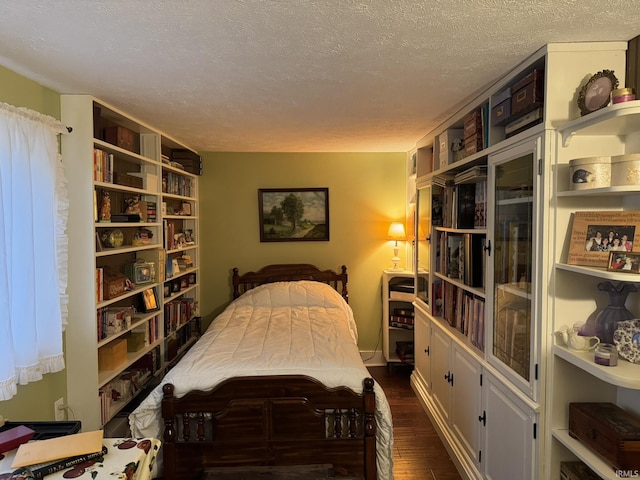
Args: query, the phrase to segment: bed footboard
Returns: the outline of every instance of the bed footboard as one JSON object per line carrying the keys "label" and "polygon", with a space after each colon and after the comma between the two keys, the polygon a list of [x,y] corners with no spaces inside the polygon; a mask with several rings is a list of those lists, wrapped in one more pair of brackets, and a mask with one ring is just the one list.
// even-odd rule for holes
{"label": "bed footboard", "polygon": [[163,385],[162,415],[165,427],[163,441],[163,480],[198,480],[205,469],[215,467],[271,465],[284,466],[323,464],[332,465],[336,477],[351,477],[376,480],[376,435],[374,381],[370,378],[364,379],[363,394],[358,394],[345,387],[327,388],[313,378],[297,375],[237,377],[225,381],[209,392],[194,391],[180,398],[174,397],[174,387],[170,384]]}

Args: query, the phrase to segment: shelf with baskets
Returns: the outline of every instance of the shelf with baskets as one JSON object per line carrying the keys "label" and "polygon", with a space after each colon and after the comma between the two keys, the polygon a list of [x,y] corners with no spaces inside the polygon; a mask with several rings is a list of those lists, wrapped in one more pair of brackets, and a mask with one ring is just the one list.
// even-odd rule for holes
{"label": "shelf with baskets", "polygon": [[[61,117],[73,130],[73,134],[64,139],[62,147],[68,181],[78,185],[91,185],[91,188],[73,188],[70,193],[70,267],[74,273],[69,279],[70,316],[77,320],[67,329],[67,393],[69,405],[85,428],[108,428],[108,422],[144,389],[171,365],[174,336],[164,308],[180,296],[190,298],[192,307],[180,324],[193,324],[198,312],[199,286],[196,282],[198,247],[195,239],[198,223],[197,175],[188,172],[177,162],[165,164],[164,152],[177,152],[198,158],[196,153],[150,126],[99,100],[87,95],[61,95]],[[190,262],[184,275],[189,287],[174,298],[172,291],[165,299],[164,287],[168,271],[170,278],[174,258]],[[197,328],[184,328],[182,347],[189,348],[198,333]],[[168,238],[167,224],[181,225],[178,230]],[[162,203],[170,206],[171,214],[163,218]]]}

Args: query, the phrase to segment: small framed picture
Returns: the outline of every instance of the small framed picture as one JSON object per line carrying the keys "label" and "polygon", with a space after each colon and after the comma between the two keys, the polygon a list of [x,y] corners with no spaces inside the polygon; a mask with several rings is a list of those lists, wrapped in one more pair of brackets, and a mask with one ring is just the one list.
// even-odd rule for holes
{"label": "small framed picture", "polygon": [[180,278],[180,285],[181,289],[187,288],[189,285],[187,276],[184,276]]}
{"label": "small framed picture", "polygon": [[610,251],[607,270],[623,273],[640,273],[640,254],[627,252],[615,251]]}
{"label": "small framed picture", "polygon": [[171,294],[171,285],[169,282],[165,282],[163,286],[163,293],[165,298],[170,296]]}
{"label": "small framed picture", "polygon": [[145,312],[150,312],[154,311],[159,310],[159,307],[155,287],[146,289],[142,293],[143,303],[143,307]]}
{"label": "small framed picture", "polygon": [[182,202],[181,208],[182,210],[182,214],[186,216],[191,216],[192,214],[192,212],[191,203],[187,202]]}

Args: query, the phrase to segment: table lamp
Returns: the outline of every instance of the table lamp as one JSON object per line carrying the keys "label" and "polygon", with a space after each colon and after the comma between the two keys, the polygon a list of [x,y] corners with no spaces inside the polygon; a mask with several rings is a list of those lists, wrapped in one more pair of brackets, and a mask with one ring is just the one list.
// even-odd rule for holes
{"label": "table lamp", "polygon": [[388,234],[388,238],[395,241],[392,260],[393,266],[391,270],[397,271],[403,270],[397,266],[400,260],[399,253],[398,241],[406,239],[405,231],[403,223],[399,222],[392,222],[389,227]]}

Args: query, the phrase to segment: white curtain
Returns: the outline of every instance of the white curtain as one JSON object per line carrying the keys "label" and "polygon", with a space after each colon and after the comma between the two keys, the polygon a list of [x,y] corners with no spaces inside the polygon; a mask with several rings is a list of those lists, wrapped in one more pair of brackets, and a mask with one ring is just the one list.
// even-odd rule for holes
{"label": "white curtain", "polygon": [[43,374],[63,370],[62,334],[67,316],[66,284],[67,280],[67,251],[66,230],[68,203],[57,135],[66,132],[65,127],[55,119],[31,110],[0,103],[0,400],[8,400],[17,393],[17,386],[41,379]]}

